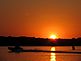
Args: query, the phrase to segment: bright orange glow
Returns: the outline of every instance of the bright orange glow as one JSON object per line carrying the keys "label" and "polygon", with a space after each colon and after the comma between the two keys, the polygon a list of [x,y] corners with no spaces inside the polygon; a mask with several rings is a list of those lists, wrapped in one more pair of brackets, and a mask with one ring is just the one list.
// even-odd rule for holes
{"label": "bright orange glow", "polygon": [[52,35],[51,34],[50,39],[56,39],[58,37],[56,35]]}
{"label": "bright orange glow", "polygon": [[[55,53],[51,53],[50,59],[51,57],[50,61],[56,61],[56,58]],[[52,46],[51,51],[55,51],[55,47],[53,47]]]}

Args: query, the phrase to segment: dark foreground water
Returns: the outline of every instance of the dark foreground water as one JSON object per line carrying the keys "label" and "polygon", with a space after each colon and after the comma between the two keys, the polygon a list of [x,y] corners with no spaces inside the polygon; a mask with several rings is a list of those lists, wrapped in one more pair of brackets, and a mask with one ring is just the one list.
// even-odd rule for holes
{"label": "dark foreground water", "polygon": [[[81,54],[69,54],[59,53],[61,54],[57,53],[51,53],[37,52],[28,52],[16,54],[17,53],[8,53],[8,47],[0,47],[0,61],[81,61]],[[44,50],[48,50],[52,51],[50,50],[55,51],[53,50],[60,51],[73,51],[71,47],[69,46],[70,47],[67,46],[63,47],[57,46],[59,47],[44,46],[32,46],[34,47],[29,46],[27,47],[25,46],[22,48],[27,49],[31,49]],[[79,46],[77,46],[75,51],[81,51],[81,47]]]}

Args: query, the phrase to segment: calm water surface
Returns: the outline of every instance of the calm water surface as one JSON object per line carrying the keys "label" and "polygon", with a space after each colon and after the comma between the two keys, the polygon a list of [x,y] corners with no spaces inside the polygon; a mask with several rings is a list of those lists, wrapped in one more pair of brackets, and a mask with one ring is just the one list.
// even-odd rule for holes
{"label": "calm water surface", "polygon": [[[17,53],[8,53],[8,47],[0,47],[0,61],[81,61],[81,54],[67,54],[59,53],[61,54],[55,53],[51,53],[37,52],[28,52],[16,54]],[[59,51],[73,51],[71,47],[66,47],[68,46],[63,47],[57,46],[59,47],[44,46],[39,46],[35,47],[37,46],[30,47],[32,46],[25,47],[27,46],[22,47],[25,49],[38,49],[42,50],[40,49],[45,50],[56,51],[54,50]],[[77,46],[75,51],[81,51],[81,47],[79,46]]]}

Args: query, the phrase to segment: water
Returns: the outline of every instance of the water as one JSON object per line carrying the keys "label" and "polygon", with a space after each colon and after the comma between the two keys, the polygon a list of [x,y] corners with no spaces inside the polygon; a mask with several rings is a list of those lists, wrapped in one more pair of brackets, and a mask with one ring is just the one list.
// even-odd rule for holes
{"label": "water", "polygon": [[[62,54],[55,53],[51,53],[37,52],[28,52],[16,54],[17,53],[8,53],[8,49],[7,48],[9,47],[0,47],[0,61],[81,61],[81,54],[66,54],[62,53]],[[58,50],[63,51],[72,51],[72,48],[67,46],[63,47],[58,46],[58,47],[44,46],[39,46],[35,47],[37,46],[30,47],[32,46],[25,47],[27,46],[22,47],[25,49],[37,49],[42,50],[40,49],[45,50],[50,50],[55,51],[53,50],[60,51]],[[79,46],[77,46],[75,51],[81,51],[81,47]]]}
{"label": "water", "polygon": [[[56,54],[54,53],[49,53],[51,54],[50,57],[50,61],[56,61]],[[55,47],[51,47],[51,51],[55,51]]]}

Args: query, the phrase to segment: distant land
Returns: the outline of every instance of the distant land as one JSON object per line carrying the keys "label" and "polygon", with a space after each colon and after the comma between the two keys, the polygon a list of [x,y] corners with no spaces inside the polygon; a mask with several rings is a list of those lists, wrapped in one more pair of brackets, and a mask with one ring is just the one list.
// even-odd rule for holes
{"label": "distant land", "polygon": [[60,39],[54,39],[42,38],[28,37],[23,36],[15,37],[7,36],[9,37],[1,36],[0,37],[0,46],[81,46],[81,38],[74,39],[76,38],[68,39],[64,39],[58,38]]}

